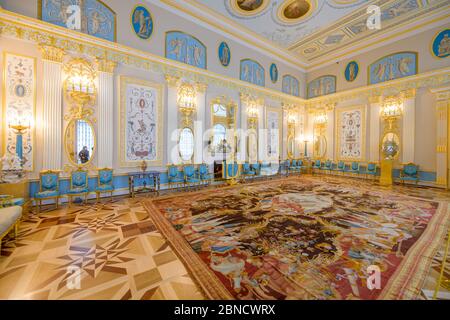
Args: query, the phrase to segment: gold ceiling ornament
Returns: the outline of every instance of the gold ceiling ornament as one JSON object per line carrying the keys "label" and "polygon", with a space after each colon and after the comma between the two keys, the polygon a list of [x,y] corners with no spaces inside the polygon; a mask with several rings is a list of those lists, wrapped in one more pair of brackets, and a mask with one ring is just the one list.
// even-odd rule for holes
{"label": "gold ceiling ornament", "polygon": [[108,73],[114,73],[114,71],[117,66],[117,62],[113,61],[103,58],[97,58],[96,60],[98,67],[98,71]]}
{"label": "gold ceiling ornament", "polygon": [[234,12],[242,16],[247,16],[245,17],[254,16],[264,11],[268,6],[270,2],[269,0],[229,0],[231,8]]}
{"label": "gold ceiling ornament", "polygon": [[64,50],[58,47],[50,45],[42,44],[41,43],[38,47],[42,54],[42,57],[44,60],[48,60],[53,62],[62,63],[64,58],[65,52]]}
{"label": "gold ceiling ornament", "polygon": [[277,16],[280,21],[286,24],[296,24],[310,17],[312,13],[316,10],[317,6],[317,0],[285,0],[279,7],[277,12]]}
{"label": "gold ceiling ornament", "polygon": [[191,116],[196,112],[197,106],[197,93],[196,86],[189,83],[182,83],[178,89],[177,96],[177,105],[181,113],[184,117],[183,122],[184,126],[190,126],[192,122]]}

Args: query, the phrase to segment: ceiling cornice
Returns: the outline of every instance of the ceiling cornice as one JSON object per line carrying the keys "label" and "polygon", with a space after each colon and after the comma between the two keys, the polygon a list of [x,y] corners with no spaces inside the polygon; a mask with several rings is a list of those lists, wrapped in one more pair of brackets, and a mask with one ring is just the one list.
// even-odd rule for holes
{"label": "ceiling cornice", "polygon": [[305,72],[305,68],[308,67],[308,63],[304,61],[301,57],[295,55],[287,50],[276,45],[260,35],[242,26],[230,19],[201,4],[194,0],[147,0],[147,1],[157,5],[164,4],[195,19],[191,19],[192,22],[197,23],[200,21],[214,28],[210,30],[217,32],[218,29],[229,36],[229,37],[244,43],[251,48],[255,47],[270,56],[273,56]]}

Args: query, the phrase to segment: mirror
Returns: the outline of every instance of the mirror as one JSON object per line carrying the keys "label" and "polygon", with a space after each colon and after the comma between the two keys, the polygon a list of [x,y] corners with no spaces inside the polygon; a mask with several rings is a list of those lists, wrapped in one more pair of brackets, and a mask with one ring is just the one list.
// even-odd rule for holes
{"label": "mirror", "polygon": [[96,144],[95,133],[93,125],[89,120],[79,119],[72,119],[68,124],[66,128],[65,135],[65,149],[68,157],[71,162],[76,165],[80,166],[84,166],[90,163],[95,154],[96,148]]}
{"label": "mirror", "polygon": [[383,137],[381,149],[382,154],[385,159],[394,159],[398,157],[400,149],[400,140],[397,134],[390,132],[392,133],[388,133]]}
{"label": "mirror", "polygon": [[248,143],[247,147],[248,157],[249,162],[252,163],[256,162],[258,157],[258,144],[257,135],[255,131],[253,129],[248,135]]}
{"label": "mirror", "polygon": [[180,156],[183,161],[189,161],[192,159],[194,152],[194,136],[193,131],[189,128],[185,127],[187,128],[182,129],[180,134],[179,143],[179,150]]}
{"label": "mirror", "polygon": [[326,138],[325,136],[321,135],[320,136],[316,136],[314,140],[314,157],[319,158],[324,158],[326,154],[327,143]]}
{"label": "mirror", "polygon": [[294,158],[295,148],[295,141],[293,136],[289,136],[288,138],[287,145],[287,154],[289,159],[293,159]]}

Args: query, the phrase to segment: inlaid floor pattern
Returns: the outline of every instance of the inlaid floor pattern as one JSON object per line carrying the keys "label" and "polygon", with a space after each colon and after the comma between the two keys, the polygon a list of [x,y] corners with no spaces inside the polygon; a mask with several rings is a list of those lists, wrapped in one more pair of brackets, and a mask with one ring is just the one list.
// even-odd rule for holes
{"label": "inlaid floor pattern", "polygon": [[[19,235],[16,241],[6,239],[3,244],[0,259],[0,299],[158,299],[204,299],[202,295],[182,264],[163,237],[158,231],[141,204],[143,198],[130,199],[123,198],[110,203],[76,206],[29,215],[21,224]],[[396,186],[394,191],[414,196],[450,202],[450,193],[430,188],[415,188]],[[443,241],[442,248],[436,255],[426,283],[422,291],[424,300],[431,298],[440,271],[444,245]],[[442,288],[439,297],[443,299],[449,297],[449,288]],[[449,272],[448,267],[444,275],[444,285],[448,287]]]}

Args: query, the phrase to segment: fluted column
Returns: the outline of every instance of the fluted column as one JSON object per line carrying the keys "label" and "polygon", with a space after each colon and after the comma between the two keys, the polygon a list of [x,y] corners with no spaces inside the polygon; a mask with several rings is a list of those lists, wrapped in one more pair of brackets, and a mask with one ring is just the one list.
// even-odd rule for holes
{"label": "fluted column", "polygon": [[197,100],[196,121],[194,125],[194,137],[195,141],[194,146],[194,163],[203,163],[203,147],[205,144],[204,138],[205,126],[205,114],[207,106],[206,103],[206,96],[207,84],[203,83],[196,83]]}
{"label": "fluted column", "polygon": [[62,73],[62,63],[64,55],[64,51],[59,48],[47,45],[40,45],[40,49],[42,53],[43,65],[43,111],[42,115],[43,133],[43,150],[42,148],[43,161],[42,168],[45,169],[57,170],[61,168],[62,160]]}
{"label": "fluted column", "polygon": [[448,146],[449,142],[448,135],[448,128],[450,97],[450,87],[432,89],[431,92],[435,94],[436,100],[436,111],[437,123],[436,127],[437,131],[436,136],[437,141],[436,152],[436,184],[444,186],[448,188],[449,180]]}
{"label": "fluted column", "polygon": [[98,152],[97,160],[98,158],[98,168],[113,168],[113,143],[112,138],[114,135],[114,121],[113,117],[114,113],[113,111],[114,101],[114,70],[116,66],[116,63],[108,60],[97,60],[99,72],[98,73],[98,104],[97,108],[98,124],[98,132],[97,136],[98,146],[97,148]]}
{"label": "fluted column", "polygon": [[411,89],[403,92],[403,113],[402,138],[403,142],[402,153],[402,162],[405,163],[414,162],[415,144],[415,99],[415,89]]}
{"label": "fluted column", "polygon": [[369,97],[369,118],[370,122],[369,129],[369,162],[380,162],[380,117],[381,105],[382,101],[381,96]]}
{"label": "fluted column", "polygon": [[167,127],[167,160],[169,164],[178,164],[182,163],[181,159],[178,152],[177,142],[178,136],[178,112],[177,101],[178,89],[180,78],[166,74],[165,78],[167,83],[167,112],[168,116]]}

